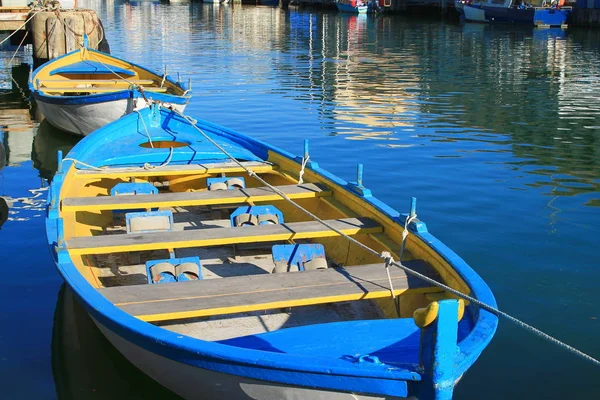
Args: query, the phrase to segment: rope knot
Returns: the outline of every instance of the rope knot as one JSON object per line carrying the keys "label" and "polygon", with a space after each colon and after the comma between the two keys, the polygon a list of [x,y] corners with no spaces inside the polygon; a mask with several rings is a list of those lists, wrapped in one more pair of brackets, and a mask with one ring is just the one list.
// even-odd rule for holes
{"label": "rope knot", "polygon": [[391,296],[394,300],[396,297],[391,276],[389,269],[389,266],[394,263],[394,260],[390,252],[386,251],[382,251],[380,255],[381,258],[384,259],[385,263],[385,267],[387,275]]}

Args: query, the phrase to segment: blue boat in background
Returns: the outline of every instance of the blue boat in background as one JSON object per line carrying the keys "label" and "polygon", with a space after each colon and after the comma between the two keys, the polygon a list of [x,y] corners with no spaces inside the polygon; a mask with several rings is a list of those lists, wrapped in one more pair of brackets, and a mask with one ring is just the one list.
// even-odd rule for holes
{"label": "blue boat in background", "polygon": [[410,213],[401,214],[374,197],[362,183],[362,166],[357,167],[357,182],[347,182],[321,168],[310,156],[307,142],[301,158],[266,143],[204,121],[197,121],[156,103],[93,132],[78,143],[59,164],[49,191],[46,225],[48,243],[59,272],[105,337],[140,370],[184,398],[223,399],[378,399],[416,397],[422,400],[451,399],[454,387],[490,342],[498,325],[498,317],[475,304],[459,300],[446,290],[452,288],[495,308],[497,304],[489,287],[467,263],[430,233],[416,215],[416,200],[412,200]]}
{"label": "blue boat in background", "polygon": [[538,4],[530,3],[524,0],[486,0],[484,1],[455,1],[455,7],[464,17],[466,21],[481,22],[506,23],[527,24],[542,27],[564,27],[573,8],[561,6],[564,1],[554,2],[543,1]]}

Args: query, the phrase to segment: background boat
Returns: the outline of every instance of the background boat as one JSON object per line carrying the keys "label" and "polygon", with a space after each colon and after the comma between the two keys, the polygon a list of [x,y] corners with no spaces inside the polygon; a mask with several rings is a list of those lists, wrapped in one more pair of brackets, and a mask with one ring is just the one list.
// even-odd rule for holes
{"label": "background boat", "polygon": [[563,0],[554,6],[542,6],[543,1],[533,2],[530,3],[523,0],[506,0],[502,3],[492,0],[468,3],[461,3],[465,19],[469,21],[482,22],[515,23],[539,26],[559,27],[565,25],[568,17],[571,12],[571,7],[562,7]]}
{"label": "background boat", "polygon": [[165,102],[180,110],[184,109],[191,97],[190,90],[167,75],[160,75],[142,67],[110,55],[86,48],[81,48],[46,63],[33,72],[29,83],[31,92],[41,112],[52,125],[62,130],[84,136],[93,131],[127,114],[146,107],[154,100]]}

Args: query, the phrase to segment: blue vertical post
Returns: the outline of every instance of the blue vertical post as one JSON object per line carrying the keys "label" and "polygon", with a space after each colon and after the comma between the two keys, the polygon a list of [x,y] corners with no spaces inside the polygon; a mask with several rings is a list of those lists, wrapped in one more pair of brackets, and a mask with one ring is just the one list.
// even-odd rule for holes
{"label": "blue vertical post", "polygon": [[419,392],[417,397],[425,399],[451,400],[456,379],[455,372],[455,364],[457,352],[458,320],[459,305],[457,299],[439,301],[439,310],[436,320],[421,330],[420,359],[420,364],[424,371],[423,378]]}
{"label": "blue vertical post", "polygon": [[362,164],[358,164],[357,167],[357,186],[359,187],[363,187],[363,166]]}
{"label": "blue vertical post", "polygon": [[410,217],[414,217],[416,214],[416,205],[417,201],[416,197],[412,197],[411,202],[410,213]]}
{"label": "blue vertical post", "polygon": [[304,159],[306,160],[309,156],[309,143],[308,139],[305,139],[304,142]]}
{"label": "blue vertical post", "polygon": [[57,153],[57,172],[60,173],[62,172],[62,165],[63,155],[62,150],[58,150]]}

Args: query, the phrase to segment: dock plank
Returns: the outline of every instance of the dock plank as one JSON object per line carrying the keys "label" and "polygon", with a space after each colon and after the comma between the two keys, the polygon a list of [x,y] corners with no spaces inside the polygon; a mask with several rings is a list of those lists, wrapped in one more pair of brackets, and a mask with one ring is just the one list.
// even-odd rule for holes
{"label": "dock plank", "polygon": [[[122,310],[143,320],[156,322],[175,319],[190,318],[255,311],[286,307],[313,305],[355,300],[383,298],[391,295],[389,284],[383,263],[322,270],[231,277],[198,281],[114,287],[99,289],[100,293]],[[390,272],[395,295],[399,295],[409,291],[413,293],[425,293],[440,292],[441,290],[405,273],[401,268],[390,266]],[[425,274],[433,279],[440,280],[427,263],[421,260],[404,261],[405,266]]]}
{"label": "dock plank", "polygon": [[[161,207],[218,205],[231,204],[246,204],[250,202],[273,201],[281,200],[281,196],[267,187],[212,191],[165,193],[150,195],[129,195],[88,197],[66,198],[62,200],[61,207],[63,211],[86,211],[119,210]],[[277,188],[293,200],[332,195],[330,191],[324,190],[314,184],[309,184],[277,186]]]}
{"label": "dock plank", "polygon": [[[317,221],[308,221],[283,224],[266,225],[226,228],[207,228],[183,231],[155,232],[139,234],[123,234],[81,237],[74,237],[65,242],[67,249],[71,255],[93,254],[102,254],[163,249],[170,249],[251,243],[255,243],[339,236],[338,234]],[[367,218],[345,218],[325,221],[335,228],[348,235],[374,233],[382,233],[382,227],[372,220]]]}

